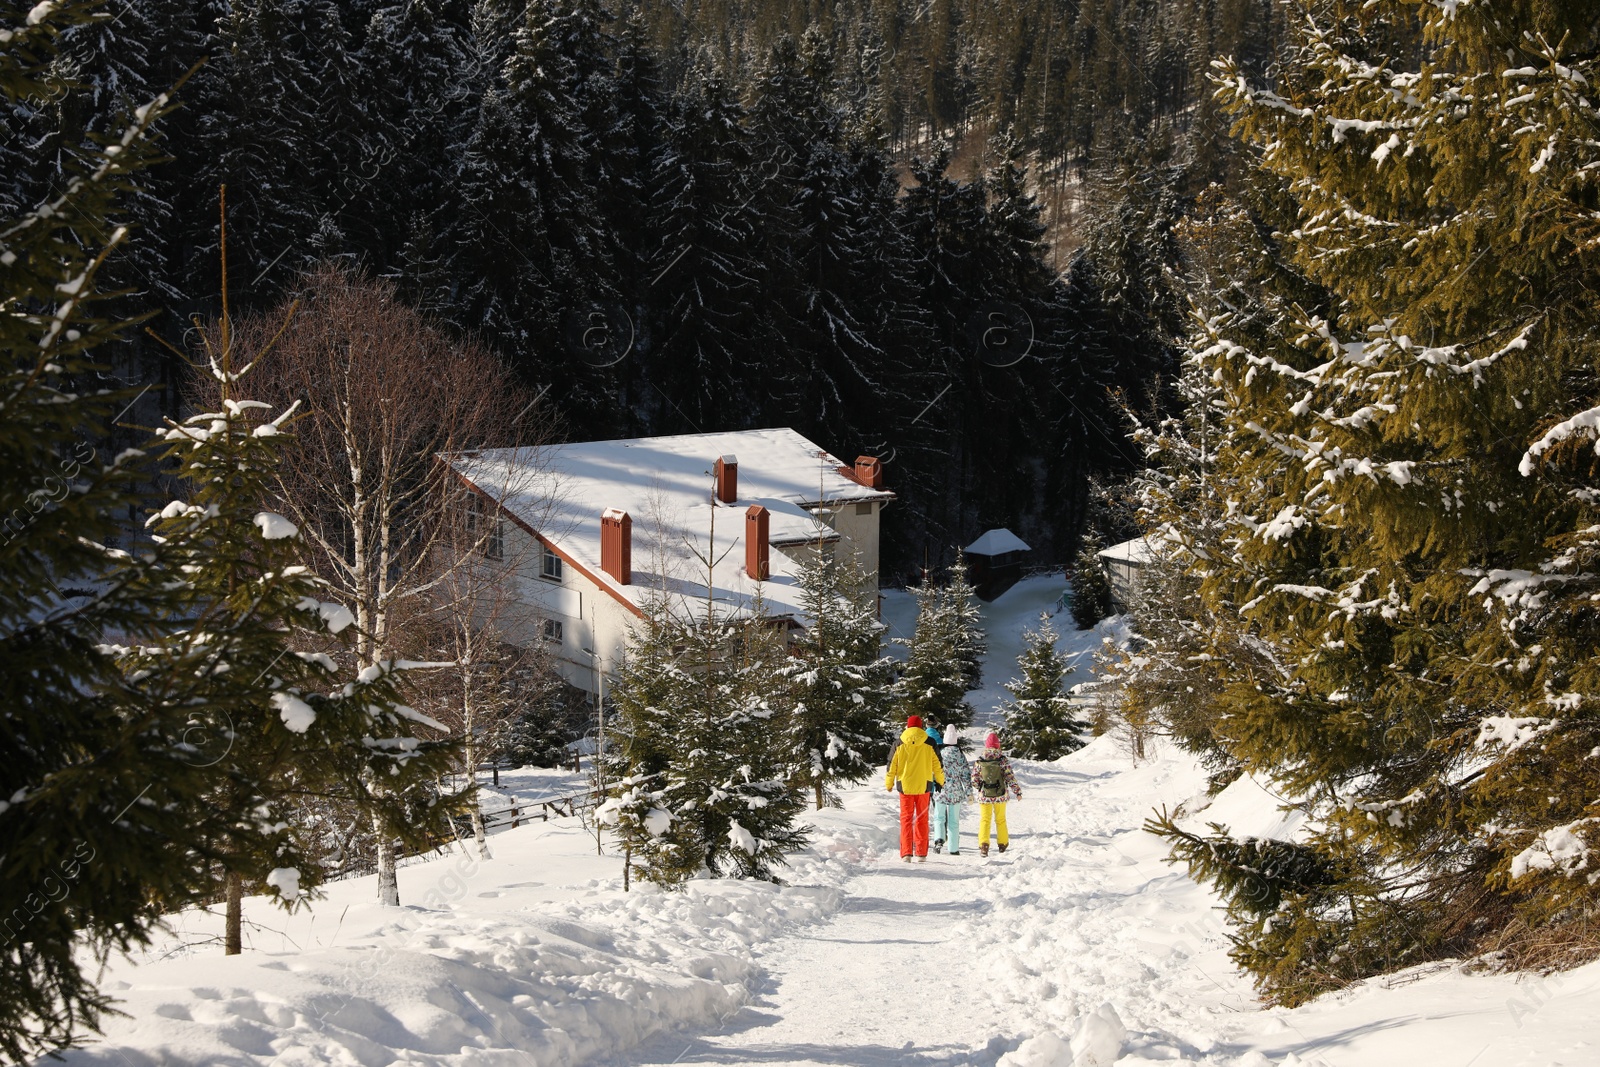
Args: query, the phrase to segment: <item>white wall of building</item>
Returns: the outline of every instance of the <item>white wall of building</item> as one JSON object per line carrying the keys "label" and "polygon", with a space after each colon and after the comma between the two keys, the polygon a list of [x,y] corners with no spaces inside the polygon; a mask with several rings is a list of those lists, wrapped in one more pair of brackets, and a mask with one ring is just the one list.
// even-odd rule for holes
{"label": "white wall of building", "polygon": [[[525,530],[508,524],[505,538],[507,557],[517,561],[516,578],[520,594],[532,610],[526,614],[527,622],[508,637],[523,646],[542,640],[556,657],[558,671],[569,684],[593,694],[596,687],[596,669],[612,676],[622,661],[630,628],[638,617],[569,561],[562,561],[559,579],[544,576],[545,546]],[[561,624],[559,641],[547,638],[543,623],[548,620]]]}
{"label": "white wall of building", "polygon": [[840,534],[840,543],[835,550],[836,558],[846,559],[854,555],[865,577],[869,578],[875,587],[878,583],[880,552],[880,523],[883,504],[880,500],[829,506],[824,517],[831,527]]}

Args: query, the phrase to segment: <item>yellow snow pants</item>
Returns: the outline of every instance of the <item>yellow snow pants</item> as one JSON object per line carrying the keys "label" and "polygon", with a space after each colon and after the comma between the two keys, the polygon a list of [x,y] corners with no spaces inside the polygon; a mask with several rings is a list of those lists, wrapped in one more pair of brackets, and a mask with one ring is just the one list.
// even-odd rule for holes
{"label": "yellow snow pants", "polygon": [[998,843],[1006,846],[1009,842],[1006,817],[1006,802],[1002,801],[994,803],[980,803],[979,845],[987,845],[990,840],[991,818],[994,824]]}

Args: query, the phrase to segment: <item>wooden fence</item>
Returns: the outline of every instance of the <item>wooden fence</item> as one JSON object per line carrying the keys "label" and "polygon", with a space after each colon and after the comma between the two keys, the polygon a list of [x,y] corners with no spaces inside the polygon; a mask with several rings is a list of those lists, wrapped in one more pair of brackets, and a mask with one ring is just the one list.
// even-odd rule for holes
{"label": "wooden fence", "polygon": [[[489,833],[516,828],[523,823],[537,820],[546,822],[553,817],[576,817],[594,809],[599,803],[599,798],[592,790],[545,800],[525,801],[511,797],[511,806],[484,814],[485,831]],[[463,816],[458,822],[463,837],[471,835],[470,817]]]}

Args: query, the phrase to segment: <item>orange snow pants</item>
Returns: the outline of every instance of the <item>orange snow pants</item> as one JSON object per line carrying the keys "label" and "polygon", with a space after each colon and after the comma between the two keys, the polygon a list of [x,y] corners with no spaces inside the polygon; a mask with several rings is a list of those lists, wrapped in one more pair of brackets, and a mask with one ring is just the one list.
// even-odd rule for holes
{"label": "orange snow pants", "polygon": [[929,814],[931,798],[929,792],[918,794],[900,794],[900,853],[902,857],[912,855],[927,856],[929,848]]}

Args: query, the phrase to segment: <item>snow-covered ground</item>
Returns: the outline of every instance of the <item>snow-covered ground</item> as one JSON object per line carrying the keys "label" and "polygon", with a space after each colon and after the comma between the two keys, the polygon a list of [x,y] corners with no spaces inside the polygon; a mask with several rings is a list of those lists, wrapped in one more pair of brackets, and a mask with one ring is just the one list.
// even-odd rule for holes
{"label": "snow-covered ground", "polygon": [[[1012,850],[979,859],[968,812],[963,855],[904,865],[895,848],[893,799],[876,780],[844,792],[844,808],[812,814],[813,843],[796,857],[788,886],[700,880],[681,893],[620,889],[620,866],[575,819],[533,823],[492,837],[492,859],[460,854],[421,860],[401,871],[402,909],[379,908],[371,878],[340,882],[304,913],[286,917],[259,900],[247,901],[247,953],[223,958],[218,917],[193,913],[175,917],[172,934],[139,960],[112,963],[105,989],[124,1003],[100,1044],[66,1054],[68,1064],[137,1067],[159,1064],[283,1065],[738,1064],[1117,1065],[1550,1067],[1600,1063],[1600,964],[1544,979],[1473,975],[1443,964],[1367,983],[1295,1010],[1263,1010],[1227,960],[1223,924],[1212,897],[1162,861],[1163,847],[1138,828],[1153,806],[1186,803],[1194,824],[1216,819],[1250,831],[1289,830],[1270,796],[1245,779],[1205,805],[1202,773],[1184,754],[1161,750],[1136,767],[1109,736],[1054,764],[1017,763],[1025,799],[1011,807]],[[988,684],[995,692],[1045,589],[1040,579],[1020,586],[993,606]],[[520,795],[577,784],[555,772],[503,775],[501,785]],[[1097,639],[1060,618],[1064,649],[1082,649]]]}

